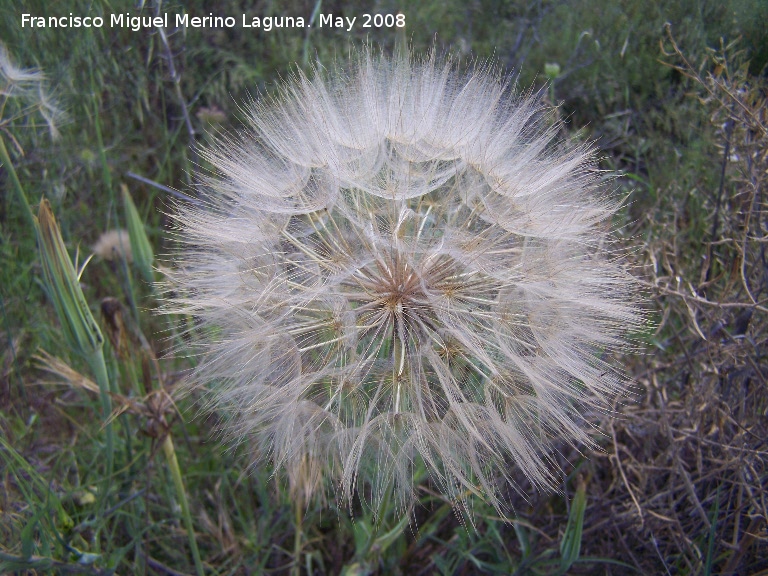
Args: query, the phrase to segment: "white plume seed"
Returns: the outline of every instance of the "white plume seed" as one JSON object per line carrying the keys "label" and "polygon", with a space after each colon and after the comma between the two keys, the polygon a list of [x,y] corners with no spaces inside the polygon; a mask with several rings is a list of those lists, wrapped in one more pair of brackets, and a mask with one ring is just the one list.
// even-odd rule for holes
{"label": "white plume seed", "polygon": [[252,446],[256,464],[268,460],[287,473],[292,489],[306,497],[322,490],[322,478],[329,477],[349,502],[356,490],[375,503],[392,489],[403,507],[415,499],[414,472],[423,465],[434,484],[458,505],[468,492],[480,495],[503,511],[505,487],[516,489],[510,470],[517,466],[537,488],[551,487],[555,465],[548,456],[553,440],[591,444],[581,413],[586,409],[606,409],[626,379],[604,359],[604,353],[626,349],[626,334],[642,322],[634,280],[604,248],[610,244],[607,221],[619,206],[594,170],[592,149],[555,142],[560,125],[533,98],[518,96],[490,68],[477,67],[465,74],[433,55],[421,60],[406,54],[390,58],[367,51],[357,56],[344,73],[294,74],[274,96],[252,103],[244,132],[222,138],[202,155],[216,170],[203,183],[205,206],[182,205],[174,216],[182,244],[167,279],[167,311],[191,314],[208,330],[193,329],[202,359],[193,379],[230,418],[226,433]]}

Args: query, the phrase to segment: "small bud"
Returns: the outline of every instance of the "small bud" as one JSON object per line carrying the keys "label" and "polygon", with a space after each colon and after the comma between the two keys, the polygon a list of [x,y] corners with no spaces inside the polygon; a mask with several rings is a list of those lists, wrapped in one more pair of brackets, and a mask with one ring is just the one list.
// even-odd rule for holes
{"label": "small bud", "polygon": [[127,231],[123,229],[113,229],[102,233],[92,248],[93,253],[103,259],[110,261],[114,259],[123,259],[127,262],[133,262],[133,258],[129,235]]}
{"label": "small bud", "polygon": [[561,69],[559,63],[545,63],[544,69],[544,73],[547,78],[551,81],[556,79],[560,75]]}
{"label": "small bud", "polygon": [[103,321],[107,331],[107,335],[113,348],[121,359],[125,358],[128,347],[127,335],[123,318],[122,305],[116,298],[108,297],[102,300],[101,307]]}
{"label": "small bud", "polygon": [[201,107],[196,114],[197,118],[207,127],[213,127],[224,123],[228,117],[226,115],[216,104],[209,107]]}

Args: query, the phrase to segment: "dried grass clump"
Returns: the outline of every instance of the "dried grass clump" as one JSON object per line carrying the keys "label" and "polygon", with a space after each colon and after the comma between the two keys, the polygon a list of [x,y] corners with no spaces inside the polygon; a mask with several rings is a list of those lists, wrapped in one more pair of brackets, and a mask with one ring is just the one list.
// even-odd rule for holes
{"label": "dried grass clump", "polygon": [[433,56],[420,61],[402,55],[393,59],[364,52],[345,73],[296,75],[273,97],[248,108],[249,124],[241,135],[222,138],[202,155],[216,170],[206,181],[205,209],[185,204],[175,215],[183,248],[168,276],[168,311],[195,315],[209,331],[197,342],[202,358],[193,381],[209,388],[213,401],[233,415],[227,434],[249,443],[260,461],[267,459],[286,471],[293,489],[308,499],[329,475],[349,502],[357,491],[376,502],[393,491],[402,507],[411,503],[422,466],[447,498],[460,503],[473,492],[503,510],[502,490],[515,486],[513,472],[520,469],[535,488],[550,487],[556,467],[548,453],[555,438],[581,445],[592,443],[582,413],[607,409],[626,381],[605,353],[626,348],[625,334],[641,323],[634,281],[609,251],[608,220],[619,206],[594,169],[591,149],[553,141],[561,126],[530,97],[515,96],[490,68],[477,67],[465,75]]}
{"label": "dried grass clump", "polygon": [[[645,366],[637,366],[637,378],[647,389],[643,403],[628,406],[625,420],[617,420],[612,428],[614,451],[609,455],[612,472],[595,490],[603,490],[589,511],[597,521],[587,521],[586,540],[596,543],[586,554],[620,555],[646,573],[687,574],[763,574],[768,568],[768,310],[768,265],[766,258],[768,159],[768,122],[765,83],[748,75],[743,56],[732,44],[711,52],[701,68],[694,68],[669,33],[667,57],[678,71],[692,79],[702,105],[709,109],[720,147],[719,184],[706,205],[708,233],[697,246],[680,247],[673,226],[647,244],[647,266],[662,318],[656,334],[667,336]],[[689,223],[694,216],[679,204],[669,220]]]}

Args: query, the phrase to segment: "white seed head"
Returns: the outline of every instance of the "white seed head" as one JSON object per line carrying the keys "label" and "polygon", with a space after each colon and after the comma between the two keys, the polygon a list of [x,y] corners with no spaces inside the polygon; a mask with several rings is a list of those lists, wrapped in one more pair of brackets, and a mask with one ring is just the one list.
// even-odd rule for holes
{"label": "white seed head", "polygon": [[130,241],[130,237],[127,230],[121,229],[111,229],[101,234],[96,242],[92,247],[93,253],[105,260],[111,260],[124,258],[128,262],[133,262],[133,256]]}
{"label": "white seed head", "polygon": [[17,67],[11,58],[5,46],[0,42],[0,94],[6,95],[8,91],[14,88],[23,87],[30,85],[38,85],[45,80],[43,73],[36,69],[24,69]]}
{"label": "white seed head", "polygon": [[537,487],[550,487],[555,469],[548,455],[554,440],[590,443],[582,411],[606,407],[624,385],[624,377],[606,362],[605,353],[625,348],[625,334],[641,322],[633,280],[607,251],[609,218],[620,204],[601,186],[589,147],[565,145],[554,140],[560,126],[530,97],[517,96],[491,69],[477,67],[466,74],[432,56],[418,61],[407,55],[392,59],[365,52],[342,73],[295,74],[274,97],[251,104],[244,133],[223,138],[203,155],[216,171],[204,181],[206,207],[181,206],[175,216],[183,246],[167,279],[168,311],[195,315],[208,330],[196,341],[203,356],[193,380],[210,391],[212,400],[229,414],[228,434],[251,445],[258,463],[267,459],[286,471],[293,487],[310,497],[324,475],[333,478],[342,496],[350,501],[356,490],[375,500],[393,489],[402,506],[413,501],[415,472],[422,467],[443,493],[459,504],[469,492],[482,495],[502,511],[505,487],[515,489],[512,471],[517,467]]}
{"label": "white seed head", "polygon": [[[45,75],[39,70],[33,68],[23,69],[15,65],[5,46],[0,41],[0,111],[4,108],[5,101],[12,98],[20,101],[23,105],[21,115],[28,115],[38,111],[48,128],[51,137],[55,139],[59,136],[58,127],[64,120],[65,114],[48,92]],[[7,122],[9,118],[0,118]]]}

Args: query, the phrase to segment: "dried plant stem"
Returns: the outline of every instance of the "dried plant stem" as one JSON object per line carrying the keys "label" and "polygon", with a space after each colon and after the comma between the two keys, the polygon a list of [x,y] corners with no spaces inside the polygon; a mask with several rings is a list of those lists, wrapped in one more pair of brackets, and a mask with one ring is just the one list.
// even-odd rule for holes
{"label": "dried plant stem", "polygon": [[693,80],[721,105],[722,109],[729,109],[731,105],[735,105],[749,122],[755,127],[759,128],[763,134],[768,131],[768,127],[763,125],[758,114],[747,105],[728,85],[713,78],[714,81],[710,84],[697,72],[695,68],[685,56],[672,36],[672,25],[668,21],[665,25],[665,31],[673,51],[669,52],[662,46],[662,51],[665,56],[671,56],[675,55],[684,63],[680,65],[673,65],[662,61],[662,63],[675,69],[685,76]]}
{"label": "dried plant stem", "polygon": [[[170,46],[167,35],[163,27],[157,27],[158,33],[165,52],[166,61],[169,69],[170,76],[174,86],[174,92],[181,109],[190,144],[190,173],[194,173],[195,168],[199,165],[195,146],[196,138],[196,132],[192,123],[187,104],[181,89],[181,76],[175,65],[173,53]],[[160,3],[157,4],[157,14],[160,13]]]}
{"label": "dried plant stem", "polygon": [[172,195],[173,196],[191,203],[197,206],[203,206],[203,203],[195,199],[190,196],[179,191],[142,176],[128,170],[124,175]]}
{"label": "dried plant stem", "polygon": [[185,489],[181,472],[176,455],[174,446],[170,432],[165,437],[163,441],[163,450],[167,460],[173,479],[174,484],[181,507],[183,517],[196,570],[198,576],[204,576],[204,571],[200,555],[195,538],[195,534]]}
{"label": "dried plant stem", "polygon": [[638,516],[642,525],[644,522],[644,518],[642,509],[630,485],[621,462],[621,457],[616,435],[615,427],[612,421],[610,421],[610,427],[615,453],[615,461],[625,486],[638,512]]}
{"label": "dried plant stem", "polygon": [[662,294],[677,296],[684,300],[724,309],[729,308],[752,308],[761,312],[768,313],[768,308],[762,305],[767,300],[762,300],[756,303],[748,302],[718,302],[706,299],[696,295],[694,293],[688,294],[667,287],[656,283],[645,281],[639,281],[646,286],[656,289]]}

